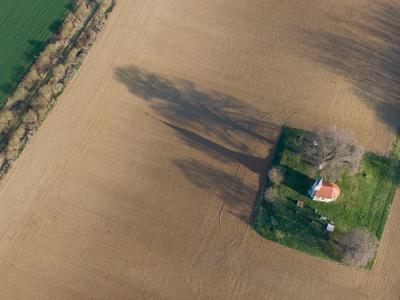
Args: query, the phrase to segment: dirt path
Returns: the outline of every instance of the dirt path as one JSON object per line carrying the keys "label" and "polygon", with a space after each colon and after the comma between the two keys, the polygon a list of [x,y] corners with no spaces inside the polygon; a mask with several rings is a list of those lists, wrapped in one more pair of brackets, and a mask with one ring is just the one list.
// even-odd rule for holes
{"label": "dirt path", "polygon": [[[399,200],[395,201],[375,269],[370,273],[351,269],[301,254],[262,239],[247,225],[261,173],[281,123],[309,128],[323,124],[352,128],[364,146],[383,152],[388,150],[396,120],[393,104],[388,101],[397,95],[391,88],[392,70],[385,64],[390,58],[389,41],[380,41],[386,51],[376,52],[376,37],[373,31],[345,31],[364,23],[375,24],[362,14],[368,6],[372,12],[377,1],[211,0],[198,1],[178,0],[120,0],[102,34],[78,74],[0,188],[0,297],[7,299],[292,299],[397,299],[400,295],[400,267]],[[376,31],[390,32],[376,17]],[[387,11],[387,5],[375,8],[385,19]]]}

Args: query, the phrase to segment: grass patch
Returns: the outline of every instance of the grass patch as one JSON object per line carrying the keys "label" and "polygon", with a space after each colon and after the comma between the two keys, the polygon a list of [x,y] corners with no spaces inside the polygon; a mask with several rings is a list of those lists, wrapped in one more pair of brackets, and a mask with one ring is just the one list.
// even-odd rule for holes
{"label": "grass patch", "polygon": [[[345,172],[337,182],[341,190],[341,195],[335,202],[327,203],[312,201],[307,195],[308,190],[319,175],[315,168],[303,161],[296,151],[301,145],[302,137],[309,132],[292,128],[283,128],[272,166],[279,166],[285,170],[285,175],[282,183],[274,186],[279,195],[280,200],[270,204],[263,199],[257,204],[253,220],[253,226],[257,232],[266,238],[297,250],[326,259],[341,262],[341,255],[336,246],[338,238],[342,233],[350,229],[361,228],[376,236],[380,240],[383,234],[384,228],[400,177],[400,149],[399,136],[395,141],[390,157],[384,157],[369,153],[364,156],[358,173],[351,175]],[[333,221],[335,225],[335,232],[331,234],[325,231],[327,221]],[[300,209],[295,206],[298,199],[305,202],[304,208]],[[373,259],[364,268],[371,269],[373,265]]]}
{"label": "grass patch", "polygon": [[6,99],[13,91],[18,83],[26,73],[35,60],[37,55],[43,50],[51,36],[57,31],[63,20],[72,7],[74,0],[20,0],[16,1],[4,0],[0,0],[0,71],[0,105],[4,103]]}

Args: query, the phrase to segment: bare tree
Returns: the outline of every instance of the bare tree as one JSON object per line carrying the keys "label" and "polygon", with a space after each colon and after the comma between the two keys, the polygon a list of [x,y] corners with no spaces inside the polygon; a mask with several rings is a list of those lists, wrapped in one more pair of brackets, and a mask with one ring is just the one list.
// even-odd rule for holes
{"label": "bare tree", "polygon": [[347,170],[353,173],[357,172],[362,158],[364,154],[364,149],[359,145],[350,131],[333,127],[334,128],[320,129],[304,136],[302,142],[300,153],[303,159],[311,164],[320,168],[326,170],[328,177],[336,179],[341,176],[344,170]]}
{"label": "bare tree", "polygon": [[273,203],[278,201],[279,199],[279,194],[275,188],[271,187],[269,187],[265,192],[264,196],[266,201],[270,203]]}
{"label": "bare tree", "polygon": [[360,229],[353,229],[342,234],[338,242],[339,249],[342,254],[342,258],[344,263],[351,266],[363,267],[374,257],[378,244],[376,236],[365,231]]}
{"label": "bare tree", "polygon": [[268,173],[268,177],[269,181],[273,184],[281,184],[284,179],[284,175],[285,171],[282,167],[278,166],[274,166],[276,167],[271,168]]}

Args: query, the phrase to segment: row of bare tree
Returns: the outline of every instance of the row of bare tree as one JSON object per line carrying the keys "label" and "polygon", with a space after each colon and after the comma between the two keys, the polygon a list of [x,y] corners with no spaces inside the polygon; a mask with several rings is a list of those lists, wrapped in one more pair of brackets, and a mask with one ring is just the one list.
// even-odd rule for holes
{"label": "row of bare tree", "polygon": [[[96,0],[92,1],[78,0],[59,30],[38,57],[35,63],[20,83],[12,95],[8,98],[6,104],[0,109],[0,178],[4,177],[25,146],[29,139],[36,131],[74,74],[84,58],[104,23],[109,10],[113,5],[113,0]],[[92,17],[94,4],[96,7],[95,13]]]}

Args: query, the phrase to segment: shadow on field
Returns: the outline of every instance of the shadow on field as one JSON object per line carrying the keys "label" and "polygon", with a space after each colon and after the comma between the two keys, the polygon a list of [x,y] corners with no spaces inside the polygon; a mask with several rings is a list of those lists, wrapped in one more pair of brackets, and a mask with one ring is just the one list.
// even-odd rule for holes
{"label": "shadow on field", "polygon": [[174,162],[177,168],[180,169],[187,179],[194,185],[202,189],[215,194],[218,198],[223,200],[227,206],[229,212],[247,224],[250,224],[250,218],[254,203],[255,198],[254,189],[248,185],[240,178],[234,174],[220,170],[209,164],[192,159],[186,160],[177,160]]}
{"label": "shadow on field", "polygon": [[57,20],[53,21],[51,25],[47,28],[54,34],[58,33],[63,23],[63,21],[61,20]]}
{"label": "shadow on field", "polygon": [[[214,160],[237,165],[236,173],[237,173],[240,165],[259,175],[260,185],[264,177],[269,157],[256,157],[248,145],[250,140],[257,143],[274,144],[280,130],[277,126],[265,120],[266,115],[253,107],[231,96],[217,92],[202,90],[189,81],[177,79],[168,79],[160,75],[149,73],[136,67],[127,67],[116,70],[117,79],[128,87],[132,93],[146,101],[155,113],[158,120],[173,130],[178,137],[187,145],[205,154]],[[176,166],[186,177],[193,184],[205,190],[213,192],[227,204],[229,210],[236,216],[247,223],[250,222],[250,216],[255,197],[254,189],[249,186],[236,174],[229,173],[195,159],[183,159],[174,161]]]}
{"label": "shadow on field", "polygon": [[28,62],[34,61],[40,53],[41,52],[43,51],[46,46],[47,43],[45,41],[33,40],[29,40],[28,42],[31,47],[32,48],[28,51],[24,53],[25,60]]}
{"label": "shadow on field", "polygon": [[3,93],[7,96],[11,94],[20,80],[22,79],[25,74],[27,70],[27,68],[22,65],[14,65],[11,70],[12,72],[12,76],[13,80],[4,83],[0,85],[0,91]]}
{"label": "shadow on field", "polygon": [[332,19],[334,32],[309,32],[309,39],[312,45],[311,54],[313,59],[349,80],[352,84],[357,95],[375,110],[379,117],[396,131],[400,124],[400,4],[385,3],[376,3],[355,13],[351,19]]}
{"label": "shadow on field", "polygon": [[119,68],[116,73],[117,77],[121,82],[125,83],[132,93],[147,101],[153,110],[161,117],[171,123],[173,122],[184,128],[194,130],[198,133],[205,133],[220,140],[225,144],[236,149],[247,150],[247,142],[249,138],[255,138],[260,141],[269,143],[274,142],[270,137],[271,132],[276,130],[276,126],[263,120],[265,114],[254,108],[231,96],[217,92],[204,91],[195,86],[192,82],[185,80],[171,80],[166,78],[161,75],[149,73],[136,67]]}
{"label": "shadow on field", "polygon": [[183,141],[190,146],[199,149],[204,152],[218,160],[222,161],[231,162],[237,162],[239,163],[251,171],[260,175],[264,173],[267,167],[266,163],[266,159],[250,155],[239,151],[235,151],[225,147],[192,131],[184,129],[180,127],[175,126],[166,122],[161,121],[166,125],[175,130],[176,132]]}

